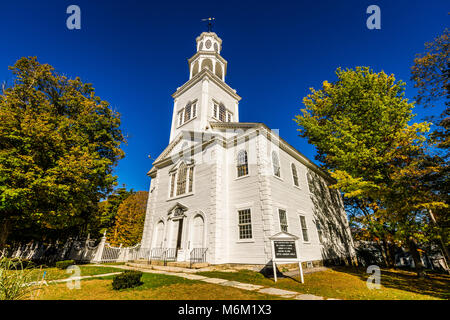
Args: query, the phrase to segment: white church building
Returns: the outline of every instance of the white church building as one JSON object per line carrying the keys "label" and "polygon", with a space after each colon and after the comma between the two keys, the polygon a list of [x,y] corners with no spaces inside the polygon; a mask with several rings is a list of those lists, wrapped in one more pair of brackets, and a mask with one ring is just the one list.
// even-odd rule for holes
{"label": "white church building", "polygon": [[196,52],[188,61],[190,79],[173,93],[174,103],[169,144],[154,162],[148,174],[151,178],[147,209],[141,247],[151,249],[152,257],[160,258],[164,255],[174,261],[200,261],[212,264],[241,264],[266,265],[272,258],[270,237],[282,231],[298,236],[298,251],[302,261],[313,263],[347,261],[354,257],[354,249],[347,218],[340,193],[327,187],[333,182],[328,175],[280,137],[277,130],[272,130],[262,123],[239,122],[239,104],[241,97],[225,81],[227,73],[227,61],[221,56],[222,40],[213,32],[203,32],[196,40]]}

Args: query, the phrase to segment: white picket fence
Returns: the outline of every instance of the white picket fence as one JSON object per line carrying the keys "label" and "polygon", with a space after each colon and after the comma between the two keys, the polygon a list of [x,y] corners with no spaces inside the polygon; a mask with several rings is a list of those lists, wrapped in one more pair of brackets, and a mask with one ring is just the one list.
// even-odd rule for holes
{"label": "white picket fence", "polygon": [[95,263],[114,262],[124,262],[141,259],[148,259],[150,254],[150,249],[141,248],[140,244],[130,247],[123,247],[122,245],[118,247],[113,247],[107,242],[104,234],[99,243],[95,247],[93,244],[95,241],[88,239],[83,241],[75,240],[68,240],[63,244],[58,242],[45,245],[38,242],[31,242],[27,244],[18,245],[1,253],[0,256],[4,255],[10,258],[17,258],[36,261],[40,261],[48,263],[63,260],[73,260],[81,262]]}

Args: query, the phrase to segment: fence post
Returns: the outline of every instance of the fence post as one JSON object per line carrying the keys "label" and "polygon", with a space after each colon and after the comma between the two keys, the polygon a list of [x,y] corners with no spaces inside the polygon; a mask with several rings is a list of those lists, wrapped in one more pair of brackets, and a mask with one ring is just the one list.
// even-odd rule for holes
{"label": "fence post", "polygon": [[103,251],[105,246],[106,240],[106,231],[105,231],[97,248],[97,250],[94,257],[93,262],[96,263],[101,263],[102,259]]}

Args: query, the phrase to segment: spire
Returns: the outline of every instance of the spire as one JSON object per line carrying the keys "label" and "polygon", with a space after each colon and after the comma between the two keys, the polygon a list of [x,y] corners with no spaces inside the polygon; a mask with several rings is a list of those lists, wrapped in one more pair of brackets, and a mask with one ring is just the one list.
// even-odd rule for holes
{"label": "spire", "polygon": [[208,32],[212,32],[212,26],[213,22],[212,21],[216,19],[214,17],[210,17],[208,18],[202,19],[202,21],[208,21]]}

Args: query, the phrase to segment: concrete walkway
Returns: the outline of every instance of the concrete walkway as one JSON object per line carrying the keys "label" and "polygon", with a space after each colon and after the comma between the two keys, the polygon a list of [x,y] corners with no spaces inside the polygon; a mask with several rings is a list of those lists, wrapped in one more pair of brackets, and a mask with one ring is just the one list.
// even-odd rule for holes
{"label": "concrete walkway", "polygon": [[136,270],[148,273],[161,274],[181,277],[190,280],[196,280],[219,285],[232,287],[236,288],[265,294],[278,296],[284,298],[299,300],[323,300],[326,298],[309,294],[300,294],[299,292],[284,290],[276,288],[239,282],[226,280],[224,279],[207,277],[194,274],[200,270],[194,271],[190,268],[188,272],[181,272],[186,270],[182,270],[178,271],[178,269],[185,269],[183,268],[177,268],[177,272],[173,270],[169,271],[152,269],[134,265],[130,266],[126,265],[105,265],[97,264],[94,266],[101,266],[119,268],[129,270]]}
{"label": "concrete walkway", "polygon": [[121,273],[122,272],[115,272],[113,273],[109,273],[97,275],[84,276],[74,277],[64,278],[66,279],[49,280],[41,281],[43,280],[37,281],[35,281],[24,284],[26,285],[37,285],[45,283],[47,284],[54,283],[71,282],[71,281],[88,279],[89,278],[93,278],[110,276],[117,275]]}

